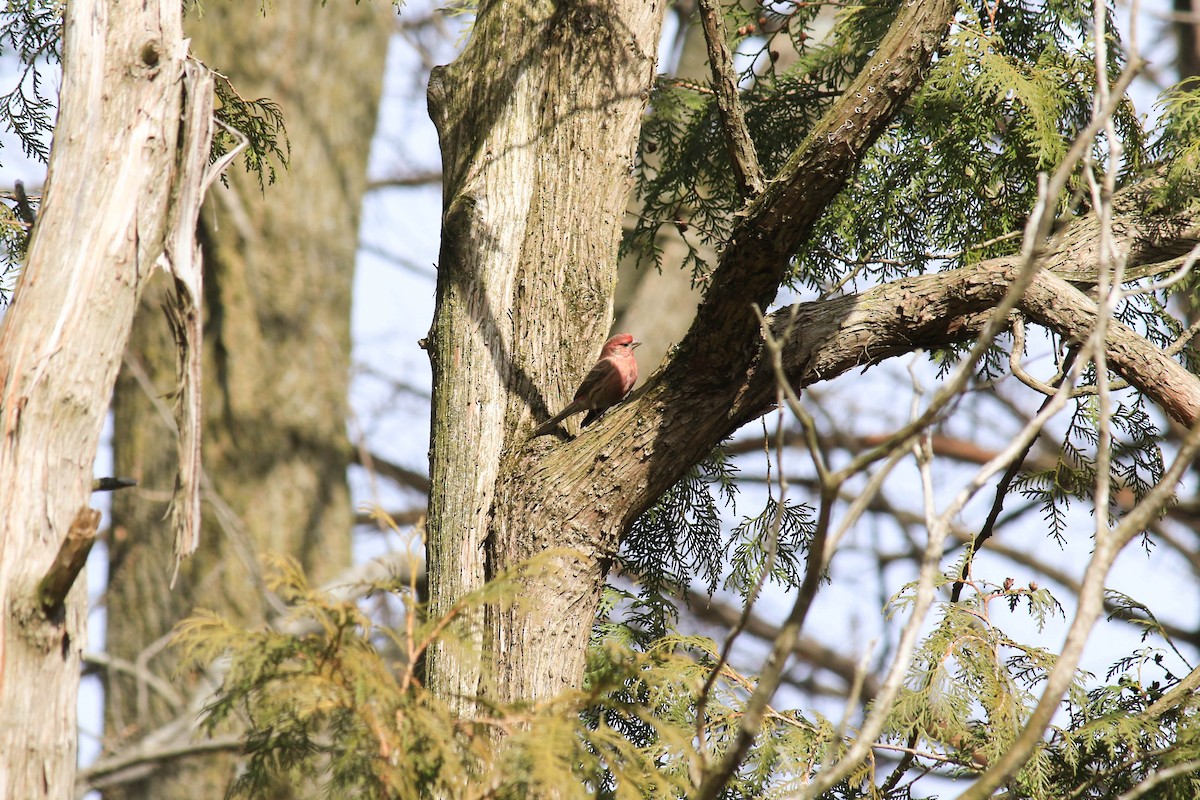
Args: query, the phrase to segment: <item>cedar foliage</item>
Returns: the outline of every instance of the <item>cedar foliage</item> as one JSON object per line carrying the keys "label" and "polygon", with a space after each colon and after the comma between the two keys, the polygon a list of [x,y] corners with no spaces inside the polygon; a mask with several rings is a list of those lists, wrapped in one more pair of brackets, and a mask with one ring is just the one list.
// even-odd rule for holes
{"label": "cedar foliage", "polygon": [[[244,770],[231,788],[232,796],[255,797],[271,785],[321,785],[330,797],[411,798],[434,796],[515,798],[533,796],[636,798],[686,797],[690,789],[689,768],[697,764],[697,712],[705,678],[716,662],[717,644],[704,637],[668,633],[648,638],[643,630],[617,619],[622,598],[614,592],[603,607],[590,644],[586,686],[535,707],[502,707],[492,702],[478,719],[457,719],[421,686],[416,665],[429,642],[454,630],[448,620],[423,619],[414,586],[381,581],[371,588],[403,606],[405,626],[381,629],[356,603],[310,588],[294,562],[278,558],[271,566],[271,587],[290,607],[285,623],[257,631],[240,630],[203,611],[178,626],[176,641],[198,665],[219,665],[223,681],[203,715],[208,732],[219,731],[234,716],[246,722]],[[1047,588],[971,581],[963,603],[942,603],[934,627],[923,639],[880,744],[924,751],[939,758],[902,784],[870,761],[825,796],[836,798],[907,797],[915,782],[930,773],[952,778],[979,770],[1006,751],[1036,700],[1036,688],[1054,662],[1055,654],[1005,632],[1019,614],[1030,617],[1039,629],[1063,610]],[[1195,696],[1163,713],[1152,706],[1180,682],[1163,664],[1164,645],[1149,645],[1117,661],[1100,685],[1087,689],[1094,676],[1078,674],[1066,702],[1067,723],[1055,729],[1020,773],[1010,796],[1026,798],[1112,797],[1158,770],[1193,759],[1200,750]],[[723,795],[732,798],[784,797],[799,788],[828,757],[845,746],[833,722],[816,713],[771,708],[756,746]],[[704,744],[711,757],[728,748],[754,680],[725,666],[704,702]],[[455,616],[474,604],[520,602],[520,582],[551,562],[549,553],[515,574],[502,577],[454,608]],[[1200,772],[1168,781],[1160,798],[1191,798],[1200,786]],[[901,613],[912,600],[910,585],[893,597],[889,613]],[[1146,638],[1169,642],[1150,616]]]}

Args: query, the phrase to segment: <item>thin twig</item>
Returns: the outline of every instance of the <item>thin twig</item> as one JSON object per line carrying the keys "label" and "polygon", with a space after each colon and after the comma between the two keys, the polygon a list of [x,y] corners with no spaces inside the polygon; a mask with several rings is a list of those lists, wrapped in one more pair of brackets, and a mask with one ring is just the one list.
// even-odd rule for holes
{"label": "thin twig", "polygon": [[[887,751],[904,753],[906,757],[902,762],[907,761],[911,762],[912,757],[922,758],[949,764],[961,764],[961,760],[918,750],[910,746],[889,745],[877,743],[873,745],[873,749]],[[881,790],[881,796],[886,796]]]}
{"label": "thin twig", "polygon": [[125,774],[139,768],[155,768],[167,762],[183,758],[217,752],[231,752],[239,750],[243,745],[239,736],[228,735],[222,737],[194,742],[190,741],[169,744],[152,748],[141,748],[102,759],[90,767],[80,770],[76,779],[76,792],[81,795],[91,790],[101,789],[144,778],[146,773],[140,770],[130,775]]}
{"label": "thin twig", "polygon": [[[286,615],[286,604],[268,588],[260,568],[252,539],[241,518],[223,498],[206,472],[201,470],[203,497],[211,506],[218,525],[228,538],[258,592],[277,615]],[[178,435],[178,430],[173,413],[166,405],[141,360],[127,353],[122,361],[169,431]]]}
{"label": "thin twig", "polygon": [[1167,278],[1144,286],[1135,287],[1123,290],[1123,296],[1126,297],[1159,292],[1177,284],[1189,275],[1200,256],[1200,244],[1197,244],[1184,259],[1181,267]]}
{"label": "thin twig", "polygon": [[135,678],[139,684],[143,683],[156,692],[175,712],[179,712],[185,705],[185,701],[172,684],[141,665],[112,655],[106,652],[86,651],[82,655],[82,660],[85,665],[103,670],[110,674],[115,673],[125,674]]}
{"label": "thin twig", "polygon": [[1046,678],[1042,696],[1013,745],[961,796],[960,800],[984,800],[1021,768],[1040,741],[1044,731],[1058,711],[1060,701],[1072,681],[1090,631],[1104,608],[1105,581],[1116,556],[1131,539],[1148,526],[1170,500],[1180,479],[1200,450],[1200,424],[1196,424],[1186,436],[1174,460],[1161,479],[1122,520],[1111,534],[1098,538],[1081,586],[1077,610],[1058,659]]}
{"label": "thin twig", "polygon": [[1133,788],[1119,796],[1116,800],[1135,800],[1159,784],[1178,776],[1187,774],[1196,770],[1200,769],[1200,758],[1174,764],[1151,772]]}
{"label": "thin twig", "polygon": [[[711,691],[718,677],[728,662],[735,642],[747,625],[753,613],[754,606],[773,568],[777,552],[778,536],[782,523],[787,484],[783,470],[782,457],[786,448],[785,431],[782,414],[780,413],[776,433],[776,449],[778,462],[779,498],[776,503],[768,540],[767,558],[755,584],[747,598],[739,618],[728,634],[716,663],[710,671],[697,699],[695,725],[700,763],[692,776],[693,785],[700,786],[703,782],[703,769],[707,754],[707,738],[705,734],[705,711]],[[776,369],[778,396],[787,398],[787,404],[795,410],[799,407],[798,399],[782,372],[782,343],[787,337],[786,332],[779,340],[772,337],[760,309],[755,306],[755,311],[763,328],[763,335]],[[771,490],[769,441],[764,424],[764,446],[767,450],[767,482],[769,497]],[[818,450],[810,448],[819,474],[824,470]],[[815,445],[815,428],[810,428],[814,434],[810,439]],[[810,550],[810,560],[816,556]]]}
{"label": "thin twig", "polygon": [[[1013,481],[1021,470],[1036,441],[1036,437],[1031,437],[1025,448],[1016,455],[1005,471],[998,484],[992,506],[982,527],[967,551],[959,579],[952,587],[951,601],[955,603],[959,601],[964,583],[969,575],[972,560],[974,556],[994,533],[996,524]],[[1062,371],[1070,371],[1074,364],[1078,351],[1073,348],[1068,354]],[[1044,412],[1054,399],[1062,383],[1059,387],[1055,387],[1052,394],[1043,401],[1038,413]],[[1014,351],[1018,348],[1014,340]]]}
{"label": "thin twig", "polygon": [[[1044,382],[1029,374],[1021,364],[1021,356],[1024,352],[1025,338],[1024,315],[1015,311],[1010,317],[1010,325],[1013,341],[1009,357],[1010,368],[1014,376],[1022,383],[1038,392],[1047,396],[1052,396],[1056,390],[1056,386]],[[1061,369],[1058,376],[1062,375]]]}
{"label": "thin twig", "polygon": [[[813,780],[796,795],[800,798],[814,798],[839,782],[865,758],[869,755],[883,725],[884,718],[889,714],[904,678],[918,639],[925,616],[934,599],[934,587],[949,525],[934,525],[931,529],[921,561],[912,607],[912,614],[903,629],[887,675],[872,710],[851,747],[838,761],[816,775]],[[917,460],[923,488],[927,501],[927,517],[931,517],[932,480],[928,464],[928,450]]]}

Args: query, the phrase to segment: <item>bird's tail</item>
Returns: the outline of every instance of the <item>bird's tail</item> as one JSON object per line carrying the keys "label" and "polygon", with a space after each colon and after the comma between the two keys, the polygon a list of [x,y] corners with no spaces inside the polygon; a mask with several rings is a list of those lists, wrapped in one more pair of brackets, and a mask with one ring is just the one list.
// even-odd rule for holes
{"label": "bird's tail", "polygon": [[567,415],[565,411],[553,417],[545,423],[538,427],[529,438],[536,438],[551,432]]}

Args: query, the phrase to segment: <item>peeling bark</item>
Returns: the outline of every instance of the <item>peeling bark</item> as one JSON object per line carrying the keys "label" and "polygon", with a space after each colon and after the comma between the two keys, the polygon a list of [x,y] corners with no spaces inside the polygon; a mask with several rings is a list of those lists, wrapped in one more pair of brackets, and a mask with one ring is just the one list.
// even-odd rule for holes
{"label": "peeling bark", "polygon": [[[62,90],[45,196],[25,264],[0,336],[0,426],[0,695],[0,793],[11,798],[60,798],[72,795],[76,738],[76,697],[84,636],[85,586],[76,580],[61,612],[49,617],[31,610],[34,594],[76,518],[87,514],[93,463],[108,402],[141,290],[164,249],[181,191],[198,188],[181,186],[179,167],[197,153],[178,153],[183,94],[199,88],[185,77],[186,44],[181,33],[179,3],[125,3],[112,0],[74,0],[66,6]],[[207,157],[208,141],[196,141],[200,160]]]}
{"label": "peeling bark", "polygon": [[[226,76],[245,98],[267,97],[280,104],[292,159],[265,190],[238,163],[214,190],[199,220],[205,260],[204,347],[196,356],[203,362],[205,515],[201,546],[170,589],[169,539],[161,521],[175,474],[168,455],[172,434],[160,410],[174,379],[171,333],[162,318],[163,280],[153,282],[143,301],[114,397],[114,460],[118,473],[140,479],[139,488],[114,496],[109,568],[107,648],[111,655],[144,665],[157,676],[193,685],[195,673],[180,673],[177,650],[156,648],[176,623],[200,606],[250,627],[259,623],[268,609],[257,556],[263,553],[295,557],[315,583],[328,580],[349,564],[353,510],[345,474],[351,451],[346,435],[350,348],[351,289],[367,163],[379,103],[392,11],[386,3],[323,3],[313,0],[277,5],[264,16],[255,3],[208,3],[203,15],[186,17],[185,27],[197,56]],[[194,711],[171,704],[135,677],[111,671],[106,676],[106,746],[118,754],[175,741],[194,725]],[[234,753],[212,752],[140,768],[136,780],[105,789],[106,799],[221,797],[237,767]],[[170,726],[181,718],[187,723],[173,734]]]}

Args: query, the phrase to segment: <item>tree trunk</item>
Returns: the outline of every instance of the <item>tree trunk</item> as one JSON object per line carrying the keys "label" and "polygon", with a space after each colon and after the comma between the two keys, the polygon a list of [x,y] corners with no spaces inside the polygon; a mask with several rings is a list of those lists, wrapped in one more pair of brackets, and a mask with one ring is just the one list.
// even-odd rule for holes
{"label": "tree trunk", "polygon": [[429,685],[450,701],[492,691],[501,702],[542,699],[580,682],[589,633],[608,565],[633,520],[724,436],[771,405],[754,382],[769,375],[753,305],[768,306],[798,245],[845,183],[861,156],[898,113],[930,64],[955,9],[951,1],[904,5],[864,69],[759,196],[747,198],[690,330],[672,357],[643,390],[571,443],[556,447],[550,437],[527,443],[529,430],[569,397],[608,328],[618,213],[624,206],[624,175],[651,73],[662,8],[640,3],[552,10],[538,4],[489,4],[482,9],[464,56],[430,80],[430,108],[441,135],[446,184],[437,309],[429,343],[434,376],[429,553],[430,588],[434,614],[445,614],[487,579],[549,552],[552,565],[525,580],[518,605],[465,616],[461,639],[476,646],[431,653]]}
{"label": "tree trunk", "polygon": [[[757,312],[770,306],[795,254],[878,137],[895,119],[927,72],[957,11],[951,0],[901,4],[867,62],[759,193],[750,185],[685,339],[642,389],[572,441],[528,437],[531,429],[564,403],[592,359],[606,327],[615,229],[609,209],[623,208],[613,156],[634,140],[616,137],[636,110],[639,47],[638,35],[658,23],[650,7],[561,8],[493,3],[483,6],[464,57],[431,78],[429,107],[441,135],[446,184],[437,308],[428,346],[433,366],[432,485],[429,526],[429,574],[433,613],[459,618],[457,636],[430,654],[428,684],[461,712],[471,714],[474,698],[537,706],[582,679],[585,650],[608,566],[634,520],[725,436],[772,407],[777,396],[777,371]],[[768,315],[764,324],[783,342],[782,370],[795,388],[919,348],[966,342],[1003,321],[996,313],[1012,306],[1066,338],[1081,342],[1096,325],[1097,304],[1072,284],[1095,283],[1096,218],[1081,218],[1066,226],[1032,264],[1012,257],[888,283],[857,296],[806,303]],[[1117,321],[1109,321],[1105,342],[1109,366],[1186,426],[1200,418],[1200,382],[1165,352]],[[1128,276],[1163,274],[1195,240],[1194,224],[1146,219],[1144,185],[1123,195],[1112,230]],[[535,559],[513,603],[489,603],[480,613],[470,591]],[[706,771],[702,792],[720,786],[722,771]],[[750,717],[738,743],[747,743],[758,722]],[[1008,297],[1012,286],[1026,286],[1023,297]],[[812,589],[820,570],[812,569],[805,586]]]}
{"label": "tree trunk", "polygon": [[[480,13],[469,46],[456,63],[431,77],[430,110],[441,135],[445,180],[445,208],[436,313],[430,343],[434,375],[429,543],[430,589],[434,614],[445,614],[465,593],[479,588],[495,567],[485,570],[484,551],[505,450],[519,445],[535,415],[541,420],[566,403],[604,338],[610,321],[620,217],[629,189],[628,176],[642,113],[654,73],[654,52],[662,22],[663,4],[632,3],[552,9],[548,4],[491,4]],[[571,626],[584,626],[583,639],[535,664],[514,658],[513,670],[495,674],[499,697],[544,697],[578,681],[590,615]],[[430,684],[446,698],[470,698],[483,689],[479,654],[494,667],[497,645],[474,617],[473,651],[431,653]],[[544,373],[554,354],[560,354],[566,369]],[[545,620],[561,629],[563,619]]]}
{"label": "tree trunk", "polygon": [[1200,74],[1200,25],[1195,16],[1195,3],[1191,0],[1173,0],[1172,5],[1175,12],[1179,15],[1173,22],[1178,41],[1177,67],[1180,79],[1182,79]]}
{"label": "tree trunk", "polygon": [[[171,434],[156,406],[174,381],[171,337],[155,298],[147,294],[114,401],[116,471],[140,480],[139,488],[115,497],[108,602],[108,651],[131,662],[143,656],[154,673],[172,679],[178,664],[174,652],[158,645],[179,619],[198,607],[215,609],[238,624],[253,625],[267,612],[258,559],[263,553],[296,557],[314,582],[325,581],[349,565],[352,513],[346,477],[351,452],[346,433],[350,343],[349,318],[359,215],[385,64],[390,8],[379,4],[323,4],[315,0],[269,10],[264,18],[255,3],[213,3],[187,25],[197,55],[227,76],[243,98],[268,98],[281,106],[291,151],[290,168],[279,170],[276,183],[261,189],[255,176],[231,169],[228,188],[217,186],[200,219],[206,263],[203,456],[208,479],[201,550],[181,571],[180,585],[170,591],[169,545],[161,521],[174,473],[167,451]],[[109,675],[105,725],[110,747],[122,747],[191,709],[174,707],[127,676]],[[220,797],[233,771],[232,757],[207,756],[188,765],[177,763],[144,780],[107,791],[110,797]],[[196,690],[194,675],[184,688]]]}
{"label": "tree trunk", "polygon": [[[564,405],[595,356],[610,324],[619,234],[640,119],[654,74],[655,54],[665,4],[624,0],[609,4],[489,3],[481,9],[466,49],[454,64],[434,71],[430,83],[430,110],[440,134],[445,178],[443,227],[435,318],[428,343],[433,372],[431,491],[428,542],[432,614],[443,614],[485,581],[484,544],[506,449],[518,446],[535,421]],[[444,643],[430,653],[429,676],[434,690],[450,700],[473,698],[481,689],[482,617],[474,614],[466,624],[471,644],[452,654]],[[539,696],[577,681],[583,643],[573,651],[549,654],[509,689],[527,697],[525,680],[534,682]],[[567,368],[546,373],[552,361]]]}
{"label": "tree trunk", "polygon": [[76,699],[84,635],[85,583],[77,579],[61,606],[36,598],[38,586],[71,528],[84,539],[94,531],[95,517],[87,512],[92,470],[101,428],[141,290],[163,252],[175,202],[182,191],[199,195],[199,186],[181,186],[178,173],[185,157],[206,159],[209,141],[195,142],[196,153],[178,153],[183,92],[212,91],[185,76],[186,44],[182,36],[179,3],[74,0],[66,6],[62,90],[44,201],[24,268],[0,336],[0,415],[4,433],[0,448],[0,660],[0,788],[8,798],[64,798],[72,795],[76,752]]}

